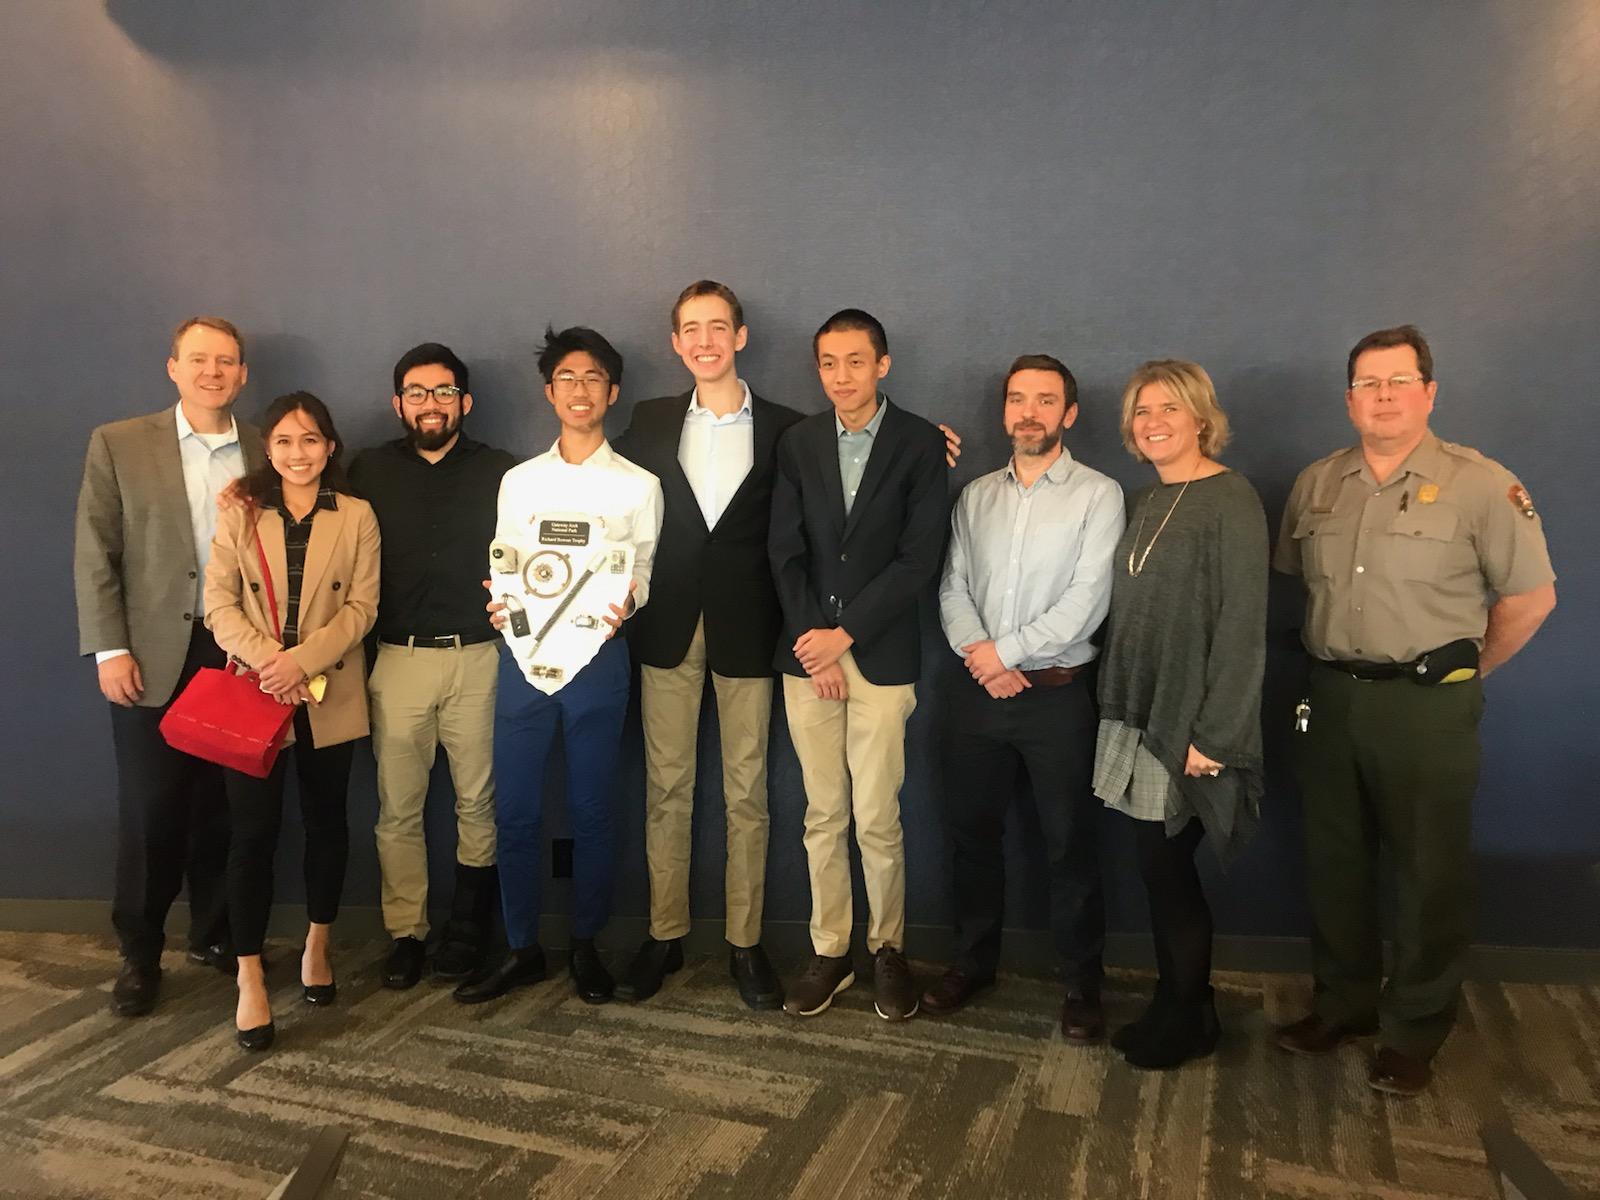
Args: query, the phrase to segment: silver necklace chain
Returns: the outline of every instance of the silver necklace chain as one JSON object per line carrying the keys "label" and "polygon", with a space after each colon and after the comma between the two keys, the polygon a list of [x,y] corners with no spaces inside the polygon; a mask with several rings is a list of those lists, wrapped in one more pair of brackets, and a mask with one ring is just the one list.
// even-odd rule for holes
{"label": "silver necklace chain", "polygon": [[1127,569],[1130,577],[1138,577],[1142,572],[1151,551],[1172,517],[1188,488],[1195,478],[1195,473],[1191,473],[1152,538],[1135,565],[1135,552],[1147,518],[1149,505],[1145,504],[1134,540],[1130,547],[1127,563]]}

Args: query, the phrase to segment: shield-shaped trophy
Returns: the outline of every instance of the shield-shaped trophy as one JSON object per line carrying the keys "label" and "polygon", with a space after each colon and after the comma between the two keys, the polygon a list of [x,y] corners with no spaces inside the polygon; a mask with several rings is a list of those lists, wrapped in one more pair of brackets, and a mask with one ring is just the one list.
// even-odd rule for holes
{"label": "shield-shaped trophy", "polygon": [[607,539],[604,519],[590,514],[553,513],[536,516],[518,538],[497,538],[488,549],[492,595],[506,605],[507,619],[501,633],[529,682],[544,693],[553,695],[593,659],[611,631],[604,619],[612,605],[625,606],[634,558],[633,546]]}

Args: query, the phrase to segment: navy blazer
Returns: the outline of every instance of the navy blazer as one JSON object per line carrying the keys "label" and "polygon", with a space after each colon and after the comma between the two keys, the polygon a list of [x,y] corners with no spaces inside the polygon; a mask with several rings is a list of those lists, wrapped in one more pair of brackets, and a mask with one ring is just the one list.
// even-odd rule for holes
{"label": "navy blazer", "polygon": [[833,409],[801,420],[780,439],[768,548],[785,624],[775,661],[780,672],[805,676],[790,647],[808,629],[842,627],[852,636],[855,664],[869,681],[882,686],[915,683],[921,671],[918,599],[939,573],[948,525],[945,438],[934,425],[889,402],[875,439],[857,495],[847,519],[838,460],[838,436]]}
{"label": "navy blazer", "polygon": [[650,600],[625,625],[633,656],[649,666],[671,669],[681,664],[702,615],[708,666],[717,675],[750,678],[769,676],[782,619],[768,564],[767,538],[779,435],[801,419],[801,413],[753,395],[753,465],[714,526],[710,529],[679,460],[679,445],[692,391],[636,403],[627,430],[613,442],[614,450],[653,473],[661,482],[665,514],[653,565]]}

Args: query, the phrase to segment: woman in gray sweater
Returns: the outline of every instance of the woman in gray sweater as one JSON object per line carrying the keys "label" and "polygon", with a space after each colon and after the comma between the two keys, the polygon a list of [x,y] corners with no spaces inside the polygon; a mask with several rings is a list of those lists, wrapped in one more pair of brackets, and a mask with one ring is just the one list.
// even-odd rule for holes
{"label": "woman in gray sweater", "polygon": [[1194,858],[1204,836],[1224,865],[1231,862],[1255,828],[1263,782],[1260,712],[1268,570],[1268,534],[1261,502],[1248,481],[1215,460],[1228,439],[1228,424],[1208,374],[1195,363],[1161,359],[1135,370],[1123,394],[1121,427],[1124,443],[1135,457],[1154,466],[1161,482],[1131,497],[1127,527],[1117,549],[1107,640],[1099,663],[1100,718],[1094,784],[1098,797],[1131,820],[1139,866],[1149,901],[1159,976],[1155,996],[1141,1018],[1115,1032],[1111,1042],[1133,1066],[1162,1070],[1211,1053],[1220,1033],[1210,982],[1213,924]]}

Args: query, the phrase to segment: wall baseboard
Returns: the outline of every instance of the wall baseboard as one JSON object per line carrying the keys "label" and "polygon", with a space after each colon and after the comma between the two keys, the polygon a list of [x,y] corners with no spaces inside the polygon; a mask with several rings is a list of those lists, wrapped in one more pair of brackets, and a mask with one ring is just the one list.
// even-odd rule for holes
{"label": "wall baseboard", "polygon": [[[1478,981],[1591,985],[1600,979],[1600,950],[1480,945],[1473,948],[1467,971],[1468,978]],[[111,935],[110,902],[92,900],[0,899],[0,930]],[[1214,963],[1219,970],[1306,974],[1310,971],[1310,951],[1307,939],[1241,935],[1218,935]],[[1053,972],[1056,960],[1049,932],[1032,930],[1007,930],[1002,966],[1005,970],[1033,974]],[[1147,933],[1113,932],[1107,937],[1106,960],[1110,967],[1153,969],[1154,961]],[[811,950],[805,922],[776,920],[765,925],[762,942],[773,956],[797,961]],[[336,930],[342,941],[379,941],[388,938],[377,906],[344,906]],[[941,927],[913,926],[906,930],[910,957],[936,962],[950,956],[951,932]],[[630,953],[648,934],[648,921],[641,917],[615,917],[600,940],[603,947],[617,953]],[[268,936],[293,940],[306,926],[303,906],[290,904],[273,906]],[[725,947],[721,920],[698,920],[684,944],[691,953],[714,953]],[[543,918],[540,938],[548,948],[566,944],[566,919],[558,915]],[[174,904],[168,945],[182,945],[174,932],[187,928],[187,905]],[[864,944],[863,927],[858,927],[857,948]],[[443,913],[435,915],[435,927],[442,923]]]}

